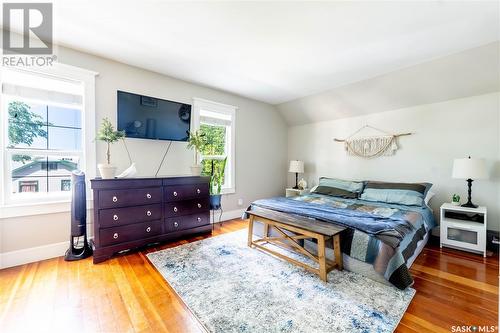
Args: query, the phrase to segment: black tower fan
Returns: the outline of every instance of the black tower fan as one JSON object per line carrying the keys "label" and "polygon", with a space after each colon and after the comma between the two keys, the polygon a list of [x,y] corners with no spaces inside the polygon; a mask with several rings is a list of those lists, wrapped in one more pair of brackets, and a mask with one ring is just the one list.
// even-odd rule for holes
{"label": "black tower fan", "polygon": [[86,226],[86,197],[85,176],[84,172],[78,170],[74,170],[71,177],[72,189],[71,216],[71,227],[70,248],[66,251],[65,258],[66,261],[72,261],[86,258],[92,255],[92,249],[87,241]]}

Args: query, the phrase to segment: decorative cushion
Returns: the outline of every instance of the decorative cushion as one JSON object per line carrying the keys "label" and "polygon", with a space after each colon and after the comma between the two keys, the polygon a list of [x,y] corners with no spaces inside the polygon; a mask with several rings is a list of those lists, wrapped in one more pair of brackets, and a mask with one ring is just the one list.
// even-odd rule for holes
{"label": "decorative cushion", "polygon": [[358,198],[359,194],[362,192],[364,184],[361,182],[350,181],[332,178],[320,177],[318,186],[311,191],[313,193],[321,194],[339,197],[346,198]]}
{"label": "decorative cushion", "polygon": [[380,202],[398,204],[418,206],[423,206],[425,197],[432,184],[428,183],[398,183],[380,182],[368,181],[360,197],[361,200]]}

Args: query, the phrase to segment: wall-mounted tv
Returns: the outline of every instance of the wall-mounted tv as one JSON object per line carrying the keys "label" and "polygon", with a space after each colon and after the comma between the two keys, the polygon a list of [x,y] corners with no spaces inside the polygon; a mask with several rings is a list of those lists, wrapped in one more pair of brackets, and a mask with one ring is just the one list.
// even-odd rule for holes
{"label": "wall-mounted tv", "polygon": [[187,141],[188,137],[187,133],[190,129],[191,111],[191,105],[171,101],[127,92],[121,91],[117,91],[118,130],[124,130],[127,138],[136,138],[162,140],[183,141]]}

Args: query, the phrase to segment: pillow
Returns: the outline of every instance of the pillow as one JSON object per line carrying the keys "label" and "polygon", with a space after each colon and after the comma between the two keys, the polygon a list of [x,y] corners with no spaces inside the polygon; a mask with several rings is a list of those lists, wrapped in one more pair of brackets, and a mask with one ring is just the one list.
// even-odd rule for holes
{"label": "pillow", "polygon": [[319,179],[319,183],[317,187],[310,192],[314,193],[321,194],[339,197],[346,198],[357,198],[362,191],[364,186],[363,182],[348,181],[339,179],[322,177]]}
{"label": "pillow", "polygon": [[428,183],[400,183],[378,182],[368,181],[360,197],[363,200],[406,205],[413,206],[423,206],[425,197],[432,184]]}
{"label": "pillow", "polygon": [[435,194],[435,192],[429,191],[427,191],[427,193],[424,199],[425,204],[428,206],[430,201],[433,197]]}

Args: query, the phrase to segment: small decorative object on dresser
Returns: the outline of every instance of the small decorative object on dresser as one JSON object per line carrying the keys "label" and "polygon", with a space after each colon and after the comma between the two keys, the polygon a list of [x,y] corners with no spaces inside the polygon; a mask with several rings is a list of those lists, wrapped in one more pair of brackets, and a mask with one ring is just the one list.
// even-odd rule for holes
{"label": "small decorative object on dresser", "polygon": [[285,191],[285,196],[288,197],[292,197],[302,195],[307,193],[310,191],[307,189],[300,189],[290,188],[286,188]]}
{"label": "small decorative object on dresser", "polygon": [[202,166],[199,160],[199,153],[201,153],[206,144],[203,133],[199,130],[193,132],[188,132],[188,142],[187,149],[193,149],[195,154],[194,155],[194,163],[191,167],[191,171],[193,176],[200,176],[202,171]]}
{"label": "small decorative object on dresser", "polygon": [[471,199],[472,185],[473,180],[482,179],[487,179],[488,177],[485,161],[482,159],[472,159],[470,156],[467,158],[454,159],[452,177],[459,179],[466,179],[468,186],[468,199],[467,203],[463,204],[462,207],[476,208],[479,206],[473,204]]}
{"label": "small decorative object on dresser", "polygon": [[102,122],[101,127],[97,134],[97,140],[103,141],[107,143],[106,158],[107,164],[98,164],[98,168],[103,179],[110,179],[114,178],[116,171],[116,166],[112,165],[110,161],[110,145],[120,139],[124,138],[126,132],[122,131],[115,131],[113,126],[108,118],[104,118]]}
{"label": "small decorative object on dresser", "polygon": [[483,254],[486,258],[486,244],[487,222],[487,211],[486,207],[480,207],[474,208],[458,206],[448,203],[444,203],[440,209],[440,247],[445,246]]}
{"label": "small decorative object on dresser", "polygon": [[91,179],[91,186],[94,196],[94,263],[105,261],[118,252],[150,244],[177,238],[182,236],[211,231],[209,216],[209,177],[191,177],[112,179]]}
{"label": "small decorative object on dresser", "polygon": [[292,188],[297,189],[298,189],[298,174],[300,173],[304,173],[304,163],[303,161],[295,160],[291,160],[290,163],[289,168],[289,172],[291,173],[295,173],[295,186]]}
{"label": "small decorative object on dresser", "polygon": [[457,194],[453,194],[452,199],[452,205],[459,206],[460,204],[460,196]]}

